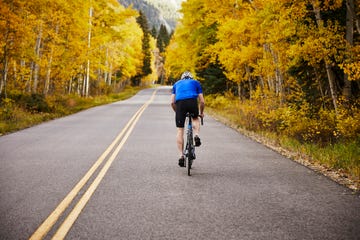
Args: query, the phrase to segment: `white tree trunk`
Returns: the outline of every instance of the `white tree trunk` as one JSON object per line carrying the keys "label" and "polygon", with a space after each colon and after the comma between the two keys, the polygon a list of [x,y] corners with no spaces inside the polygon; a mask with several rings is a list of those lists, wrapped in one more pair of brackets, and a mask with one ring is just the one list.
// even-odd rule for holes
{"label": "white tree trunk", "polygon": [[113,66],[111,62],[109,72],[108,76],[109,74],[108,79],[108,85],[111,86],[112,82],[112,70]]}
{"label": "white tree trunk", "polygon": [[[335,86],[335,75],[331,67],[331,64],[329,63],[325,60],[325,66],[327,74],[330,90],[331,95],[333,103],[334,108],[336,115],[338,115],[337,106],[337,96]],[[314,0],[311,2],[313,8],[316,19],[316,21],[319,29],[323,27],[323,21],[321,18],[319,3],[319,2]]]}
{"label": "white tree trunk", "polygon": [[[86,77],[85,86],[84,84],[85,90],[85,97],[87,97],[89,96],[89,92],[90,72],[90,59],[88,59],[87,64]],[[89,13],[89,24],[88,41],[88,51],[90,51],[91,43],[91,38],[92,22],[93,10],[92,6],[90,6]]]}
{"label": "white tree trunk", "polygon": [[5,98],[7,98],[7,84],[8,68],[8,59],[6,55],[4,61],[3,74],[3,78],[1,79],[0,88],[0,94],[2,94],[3,93]]}
{"label": "white tree trunk", "polygon": [[[53,57],[54,50],[54,46],[51,46],[50,54],[47,68],[46,72],[46,76],[44,90],[44,95],[46,95],[48,94],[51,80],[51,72]],[[56,25],[55,34],[57,35],[59,31],[59,24]]]}
{"label": "white tree trunk", "polygon": [[[359,6],[360,2],[359,0],[350,0],[346,0],[347,11],[347,15],[349,14],[352,19],[353,19],[353,23],[355,23],[355,26],[358,33],[360,33],[360,21],[356,14],[355,7],[355,6]],[[355,3],[353,2],[355,1]]]}
{"label": "white tree trunk", "polygon": [[43,31],[42,26],[42,22],[39,26],[39,30],[36,41],[35,46],[35,57],[37,58],[35,62],[33,64],[33,81],[32,92],[34,93],[38,92],[37,91],[39,76],[39,71],[40,67],[38,63],[38,62],[40,59],[40,54],[42,35]]}

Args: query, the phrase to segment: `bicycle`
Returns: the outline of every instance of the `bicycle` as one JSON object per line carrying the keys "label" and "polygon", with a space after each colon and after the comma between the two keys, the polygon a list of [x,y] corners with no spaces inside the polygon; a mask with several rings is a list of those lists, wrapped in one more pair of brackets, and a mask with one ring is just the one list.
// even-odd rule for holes
{"label": "bicycle", "polygon": [[[193,161],[194,160],[196,159],[195,150],[194,140],[193,137],[193,133],[192,118],[194,117],[193,114],[189,113],[186,114],[187,130],[187,134],[186,145],[184,149],[184,155],[185,159],[184,164],[186,168],[187,165],[188,176],[191,176],[191,169]],[[199,116],[201,119],[201,125],[203,125],[203,117]]]}

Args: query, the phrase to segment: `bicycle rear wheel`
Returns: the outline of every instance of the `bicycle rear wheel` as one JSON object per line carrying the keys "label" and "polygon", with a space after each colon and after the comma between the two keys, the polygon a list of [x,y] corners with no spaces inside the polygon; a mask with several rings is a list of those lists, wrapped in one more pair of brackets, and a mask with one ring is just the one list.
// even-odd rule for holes
{"label": "bicycle rear wheel", "polygon": [[192,162],[193,160],[189,157],[187,157],[187,164],[188,176],[191,176],[191,170]]}

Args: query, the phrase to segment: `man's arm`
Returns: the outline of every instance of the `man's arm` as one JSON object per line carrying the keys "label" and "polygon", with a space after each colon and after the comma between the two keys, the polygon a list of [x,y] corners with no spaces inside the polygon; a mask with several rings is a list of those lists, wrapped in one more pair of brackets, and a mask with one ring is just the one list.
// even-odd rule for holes
{"label": "man's arm", "polygon": [[202,93],[201,93],[197,96],[199,97],[200,109],[200,116],[203,117],[204,117],[204,113],[202,112],[204,112],[205,104],[204,97]]}
{"label": "man's arm", "polygon": [[172,94],[171,97],[171,106],[174,111],[176,111],[175,96],[175,94]]}

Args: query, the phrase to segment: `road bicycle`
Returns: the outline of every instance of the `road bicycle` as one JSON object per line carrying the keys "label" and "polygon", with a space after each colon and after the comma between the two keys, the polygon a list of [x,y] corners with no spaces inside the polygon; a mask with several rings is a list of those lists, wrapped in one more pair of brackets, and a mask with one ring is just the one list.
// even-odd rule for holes
{"label": "road bicycle", "polygon": [[[184,164],[186,168],[187,166],[188,176],[191,176],[191,171],[193,160],[197,159],[196,158],[194,141],[193,134],[193,128],[192,119],[194,116],[193,114],[189,113],[187,113],[186,116],[187,127],[187,131],[186,136],[187,136],[186,143],[184,150],[184,155],[185,159]],[[203,125],[203,117],[199,116],[201,119],[201,125]]]}

